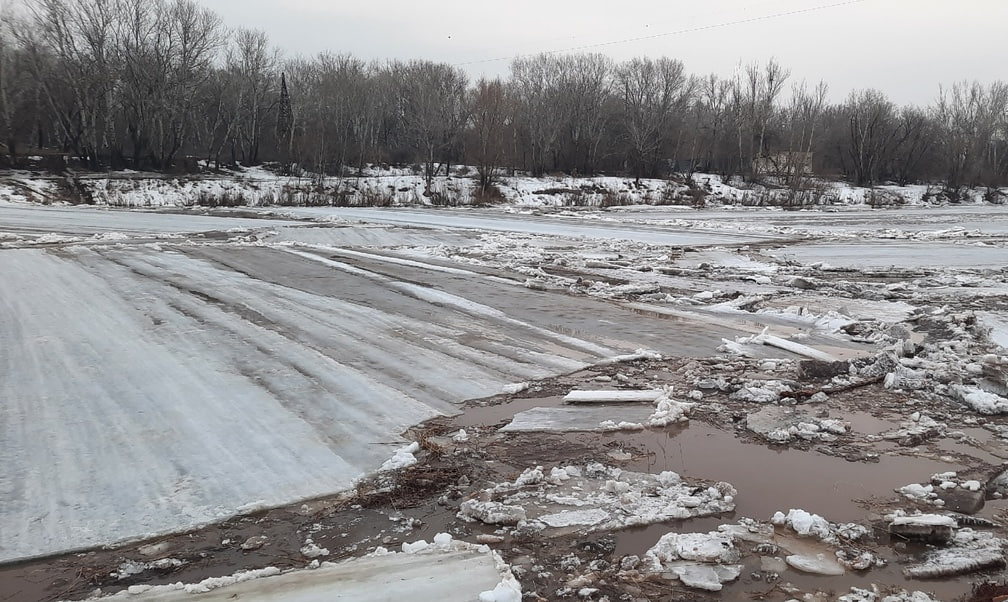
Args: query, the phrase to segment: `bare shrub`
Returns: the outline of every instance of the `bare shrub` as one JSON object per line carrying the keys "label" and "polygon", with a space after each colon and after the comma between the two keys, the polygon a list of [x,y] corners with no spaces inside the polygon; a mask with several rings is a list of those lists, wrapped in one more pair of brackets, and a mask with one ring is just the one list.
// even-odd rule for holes
{"label": "bare shrub", "polygon": [[247,201],[244,192],[240,190],[234,194],[224,191],[218,194],[204,190],[200,190],[197,194],[195,200],[196,205],[202,207],[214,208],[227,207],[237,207],[246,205]]}
{"label": "bare shrub", "polygon": [[473,199],[474,204],[484,206],[505,203],[506,199],[498,186],[494,184],[490,184],[484,190],[478,187],[474,190]]}
{"label": "bare shrub", "polygon": [[357,201],[351,204],[355,206],[380,207],[390,207],[395,205],[395,200],[394,191],[382,191],[375,189],[366,189],[358,192],[354,197]]}
{"label": "bare shrub", "polygon": [[906,199],[900,194],[893,191],[872,188],[865,197],[866,204],[873,208],[894,207],[906,204]]}
{"label": "bare shrub", "polygon": [[1001,205],[1005,204],[1008,199],[1008,191],[992,187],[985,190],[983,197],[985,202],[992,204]]}
{"label": "bare shrub", "polygon": [[611,190],[605,190],[599,195],[598,206],[604,208],[616,206],[625,206],[633,204],[633,198],[629,193],[623,192],[618,193]]}

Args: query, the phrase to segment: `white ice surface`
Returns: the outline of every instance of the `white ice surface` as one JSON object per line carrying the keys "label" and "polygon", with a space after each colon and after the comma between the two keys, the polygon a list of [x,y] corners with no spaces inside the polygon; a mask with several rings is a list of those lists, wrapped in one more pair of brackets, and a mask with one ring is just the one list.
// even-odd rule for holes
{"label": "white ice surface", "polygon": [[[300,271],[299,283],[332,288],[332,295],[279,285],[183,253],[146,248],[100,249],[73,247],[56,253],[33,249],[7,249],[0,259],[0,401],[0,561],[24,558],[190,528],[250,509],[284,504],[351,488],[355,479],[380,467],[403,442],[399,435],[411,425],[455,409],[454,402],[497,393],[505,385],[568,370],[615,353],[602,346],[519,321],[498,310],[416,284],[328,267],[281,251],[255,250],[262,271]],[[340,297],[353,291],[378,302],[356,302]],[[224,257],[238,262],[247,252],[232,248]]]}
{"label": "white ice surface", "polygon": [[275,219],[253,219],[234,217],[223,217],[194,214],[172,214],[110,209],[102,207],[78,206],[46,207],[30,206],[0,206],[0,229],[17,232],[38,233],[69,233],[89,236],[100,233],[117,232],[145,235],[163,235],[167,233],[183,233],[221,231],[237,228],[262,229],[294,225],[294,221]]}
{"label": "white ice surface", "polygon": [[788,247],[787,251],[780,253],[781,257],[807,265],[825,261],[831,266],[867,269],[906,268],[931,269],[936,268],[1002,268],[1005,264],[1006,249],[999,246],[981,246],[929,240],[917,241],[868,240],[846,241],[839,243],[813,243]]}
{"label": "white ice surface", "polygon": [[568,219],[550,216],[516,216],[488,210],[442,210],[435,212],[412,209],[387,210],[370,208],[295,208],[290,213],[300,216],[315,217],[334,215],[344,219],[375,223],[431,227],[451,229],[503,231],[528,234],[559,236],[583,239],[614,239],[664,245],[693,245],[726,244],[777,238],[771,235],[729,232],[705,231],[693,231],[683,228],[655,227],[639,224],[624,226],[612,223],[599,224],[585,219],[580,216]]}

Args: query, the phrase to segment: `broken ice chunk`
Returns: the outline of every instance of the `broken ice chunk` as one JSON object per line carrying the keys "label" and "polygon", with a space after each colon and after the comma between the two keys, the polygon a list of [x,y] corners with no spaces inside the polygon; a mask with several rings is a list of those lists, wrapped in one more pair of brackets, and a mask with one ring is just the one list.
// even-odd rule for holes
{"label": "broken ice chunk", "polygon": [[797,570],[808,573],[827,576],[837,576],[845,574],[845,569],[835,558],[822,553],[814,555],[791,555],[784,557],[787,564]]}
{"label": "broken ice chunk", "polygon": [[950,388],[962,402],[976,411],[981,414],[990,415],[997,414],[1008,413],[1008,398],[986,391],[974,386],[960,385],[955,385]]}
{"label": "broken ice chunk", "polygon": [[1008,542],[987,532],[978,532],[968,528],[963,528],[954,534],[951,547],[930,552],[926,554],[922,563],[904,569],[904,575],[911,578],[928,579],[958,575],[993,568],[1004,568],[1006,564],[1002,549]]}
{"label": "broken ice chunk", "polygon": [[489,524],[516,525],[521,521],[526,519],[525,509],[519,506],[507,505],[499,502],[470,499],[461,503],[458,517],[464,520],[476,520]]}
{"label": "broken ice chunk", "polygon": [[645,564],[651,572],[667,575],[674,575],[686,586],[709,591],[721,591],[723,583],[737,579],[743,566],[731,564],[738,561],[741,553],[735,548],[732,534],[719,532],[701,533],[673,533],[665,534],[644,556]]}
{"label": "broken ice chunk", "polygon": [[572,390],[563,399],[565,403],[571,404],[584,403],[621,403],[644,402],[654,402],[663,395],[663,390]]}
{"label": "broken ice chunk", "polygon": [[890,533],[906,539],[912,539],[924,541],[929,543],[944,544],[950,541],[953,535],[953,529],[957,526],[954,518],[947,516],[932,514],[920,514],[918,515],[909,515],[897,516],[890,522],[889,529]]}

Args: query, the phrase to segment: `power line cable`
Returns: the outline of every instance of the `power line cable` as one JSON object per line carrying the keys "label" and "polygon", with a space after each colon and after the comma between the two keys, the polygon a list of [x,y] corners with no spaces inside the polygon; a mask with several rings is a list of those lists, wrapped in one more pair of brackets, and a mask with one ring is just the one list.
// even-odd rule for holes
{"label": "power line cable", "polygon": [[781,12],[714,24],[693,27],[657,34],[623,39],[539,52],[521,54],[513,56],[475,60],[454,64],[459,67],[509,60],[525,58],[542,54],[557,54],[623,44],[697,32],[769,20],[789,16],[814,12],[834,8],[862,3],[868,0],[846,0],[841,2]]}

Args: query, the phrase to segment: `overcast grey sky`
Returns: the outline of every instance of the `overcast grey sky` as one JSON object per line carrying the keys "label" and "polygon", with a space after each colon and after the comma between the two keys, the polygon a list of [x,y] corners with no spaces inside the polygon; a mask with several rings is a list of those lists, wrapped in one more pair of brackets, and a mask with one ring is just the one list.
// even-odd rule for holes
{"label": "overcast grey sky", "polygon": [[352,54],[364,59],[417,58],[463,65],[472,77],[506,75],[509,60],[514,56],[574,48],[606,54],[618,60],[639,56],[669,56],[683,61],[689,73],[729,76],[739,64],[775,58],[792,72],[792,80],[827,81],[832,100],[841,100],[853,89],[877,87],[898,103],[928,104],[936,98],[939,84],[975,79],[985,82],[1008,79],[1008,45],[1005,34],[1008,17],[1008,0],[665,0],[514,0],[502,1],[283,0],[201,0],[231,25],[263,29],[288,54],[312,55],[323,50]]}

